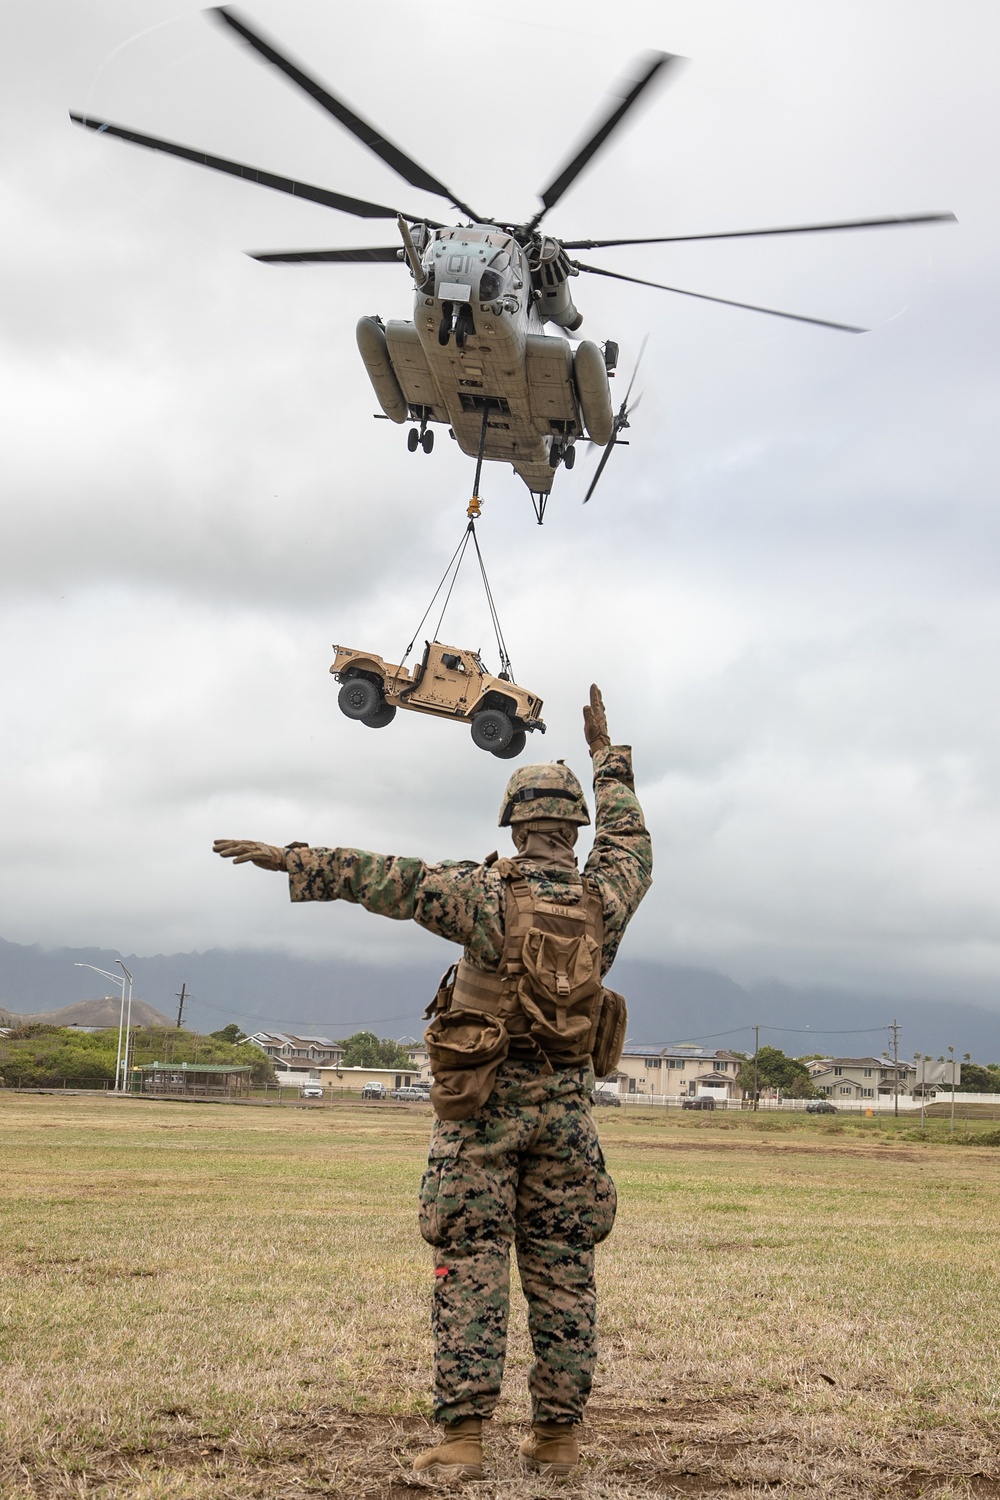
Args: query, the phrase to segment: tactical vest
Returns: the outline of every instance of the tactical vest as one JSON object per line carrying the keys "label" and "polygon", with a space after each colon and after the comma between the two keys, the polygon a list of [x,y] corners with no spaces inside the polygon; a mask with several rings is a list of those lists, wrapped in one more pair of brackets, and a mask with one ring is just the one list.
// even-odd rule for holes
{"label": "tactical vest", "polygon": [[466,1119],[489,1098],[500,1065],[508,1055],[537,1061],[542,1071],[593,1064],[598,1077],[616,1068],[623,1047],[627,1015],[624,999],[602,985],[603,902],[597,884],[584,877],[579,901],[569,905],[537,896],[514,860],[498,860],[496,869],[505,882],[503,955],[495,973],[479,969],[464,958],[447,972],[426,1014],[433,1019],[425,1034],[434,1080],[430,1096],[441,1119]]}

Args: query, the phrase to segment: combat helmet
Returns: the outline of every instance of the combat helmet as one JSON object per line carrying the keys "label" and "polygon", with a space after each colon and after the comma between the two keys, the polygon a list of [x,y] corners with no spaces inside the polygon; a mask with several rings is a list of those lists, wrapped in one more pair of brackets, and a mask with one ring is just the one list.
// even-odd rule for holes
{"label": "combat helmet", "polygon": [[499,827],[541,818],[554,818],[582,825],[591,821],[581,785],[571,770],[560,761],[521,767],[512,776],[507,785],[499,819]]}

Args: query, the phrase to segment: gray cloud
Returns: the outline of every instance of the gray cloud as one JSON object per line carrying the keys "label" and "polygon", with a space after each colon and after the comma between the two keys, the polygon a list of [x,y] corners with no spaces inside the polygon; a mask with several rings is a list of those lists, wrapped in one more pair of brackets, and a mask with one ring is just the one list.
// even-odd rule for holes
{"label": "gray cloud", "polygon": [[[254,0],[255,17],[486,211],[524,211],[634,53],[654,44],[689,55],[689,66],[551,216],[554,233],[682,232],[934,208],[958,211],[958,228],[606,252],[604,263],[694,289],[872,326],[855,339],[582,277],[576,288],[590,337],[620,339],[626,366],[650,331],[632,440],[585,511],[586,472],[561,477],[543,530],[513,476],[489,472],[482,537],[519,678],[544,693],[550,733],[531,753],[583,763],[578,709],[592,676],[605,686],[615,732],[631,740],[658,847],[657,882],[633,929],[631,955],[726,968],[737,976],[987,994],[998,973],[997,514],[992,435],[996,397],[995,10],[971,3],[942,25],[939,8],[897,0],[821,13],[789,3],[652,5],[578,6],[571,27],[527,25],[517,61],[489,59],[475,100],[434,80],[439,48],[411,7],[389,0],[337,28],[316,0]],[[392,226],[366,226],[72,130],[71,105],[358,194],[433,209],[194,12],[177,18],[160,0],[98,1],[19,15],[5,51],[2,99],[5,299],[0,367],[6,477],[1,568],[4,631],[0,889],[3,936],[15,942],[98,943],[139,952],[244,944],[356,957],[424,954],[428,938],[345,909],[290,909],[276,880],[213,862],[207,847],[218,833],[352,843],[438,857],[487,853],[508,768],[473,750],[464,731],[408,715],[378,735],[342,720],[327,671],[334,639],[394,654],[405,645],[461,531],[472,468],[448,441],[411,459],[396,428],[378,421],[352,336],[360,312],[407,315],[407,279],[395,268],[283,271],[249,262],[243,248],[379,242]],[[488,621],[470,577],[459,587],[444,634],[489,648]]]}

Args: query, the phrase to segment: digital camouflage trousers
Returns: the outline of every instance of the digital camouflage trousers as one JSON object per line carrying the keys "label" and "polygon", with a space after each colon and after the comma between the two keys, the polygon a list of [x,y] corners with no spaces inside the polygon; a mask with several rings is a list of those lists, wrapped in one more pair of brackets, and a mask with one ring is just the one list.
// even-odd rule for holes
{"label": "digital camouflage trousers", "polygon": [[490,1417],[499,1396],[505,1356],[509,1305],[509,1251],[515,1243],[520,1278],[527,1302],[534,1359],[529,1378],[533,1421],[580,1422],[591,1386],[596,1356],[596,1300],[593,1247],[611,1233],[616,1209],[616,1191],[605,1166],[591,1112],[592,1074],[588,1068],[559,1070],[545,1077],[535,1064],[508,1061],[501,1067],[493,1093],[481,1111],[466,1121],[435,1121],[427,1166],[420,1190],[420,1225],[423,1236],[435,1250],[435,1282],[432,1313],[434,1345],[434,1410],[437,1421],[449,1423],[471,1416]]}

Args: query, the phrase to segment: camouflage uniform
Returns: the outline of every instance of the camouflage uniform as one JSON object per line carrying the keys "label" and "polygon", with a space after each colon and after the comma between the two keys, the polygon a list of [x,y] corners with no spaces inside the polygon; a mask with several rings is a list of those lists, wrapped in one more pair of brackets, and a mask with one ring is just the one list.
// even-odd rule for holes
{"label": "camouflage uniform", "polygon": [[[468,1121],[436,1121],[420,1197],[420,1231],[437,1252],[432,1322],[435,1340],[435,1416],[445,1423],[491,1414],[500,1391],[507,1327],[510,1245],[516,1246],[535,1356],[530,1378],[533,1419],[569,1423],[581,1420],[596,1357],[594,1246],[612,1230],[616,1192],[604,1164],[590,1110],[591,1069],[558,1068],[549,1075],[513,1049],[485,1106]],[[411,920],[464,948],[467,959],[482,970],[497,971],[504,949],[504,880],[491,862],[447,861],[436,864],[356,850],[298,847],[287,852],[290,893],[292,901],[345,899],[394,919]],[[600,889],[604,915],[602,976],[611,965],[628,922],[650,885],[653,853],[633,784],[630,748],[615,745],[598,751],[594,759],[596,838],[584,872]],[[570,868],[548,868],[521,857],[517,865],[537,895],[553,902],[578,900],[581,875]]]}

